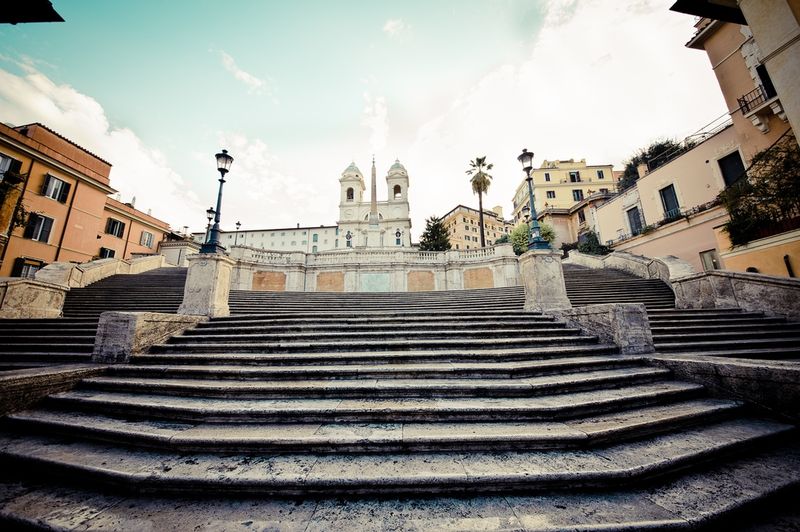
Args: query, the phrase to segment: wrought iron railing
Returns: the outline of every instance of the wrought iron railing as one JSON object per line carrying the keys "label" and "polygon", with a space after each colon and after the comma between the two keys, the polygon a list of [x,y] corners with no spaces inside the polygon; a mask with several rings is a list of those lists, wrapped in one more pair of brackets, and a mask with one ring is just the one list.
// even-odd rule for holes
{"label": "wrought iron railing", "polygon": [[759,85],[753,90],[736,99],[743,114],[746,114],[766,102],[767,98],[766,93],[761,85]]}

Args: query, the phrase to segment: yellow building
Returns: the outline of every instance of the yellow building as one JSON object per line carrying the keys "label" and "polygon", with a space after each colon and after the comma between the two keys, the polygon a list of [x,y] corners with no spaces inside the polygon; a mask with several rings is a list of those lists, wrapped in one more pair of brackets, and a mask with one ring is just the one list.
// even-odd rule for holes
{"label": "yellow building", "polygon": [[[585,158],[578,161],[571,160],[544,161],[540,167],[531,171],[534,188],[534,202],[537,213],[549,208],[558,209],[569,209],[575,204],[596,193],[607,194],[615,191],[618,177],[613,170],[612,165],[587,165]],[[524,178],[518,186],[513,199],[513,219],[515,223],[523,222],[527,214],[529,201],[527,183]]]}
{"label": "yellow building", "polygon": [[[459,204],[442,218],[443,224],[448,231],[452,249],[475,249],[480,247],[479,211]],[[489,210],[484,210],[485,241],[487,245],[493,245],[502,235],[510,233],[514,226],[513,222],[504,220],[502,207],[497,206]]]}

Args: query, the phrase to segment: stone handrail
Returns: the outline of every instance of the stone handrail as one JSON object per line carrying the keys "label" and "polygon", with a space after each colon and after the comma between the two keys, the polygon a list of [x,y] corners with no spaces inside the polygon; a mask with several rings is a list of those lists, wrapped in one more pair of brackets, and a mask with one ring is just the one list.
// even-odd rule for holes
{"label": "stone handrail", "polygon": [[680,308],[727,308],[736,307],[750,311],[759,311],[771,315],[785,316],[794,320],[800,320],[800,280],[761,274],[720,270],[714,270],[683,277],[671,282],[676,296],[676,305]]}
{"label": "stone handrail", "polygon": [[461,262],[476,261],[496,257],[514,257],[512,244],[499,244],[494,246],[472,250],[453,250],[441,252],[421,251],[406,248],[396,249],[350,249],[309,254],[302,252],[288,252],[265,250],[243,246],[235,246],[231,248],[231,259],[266,265],[328,266],[332,265],[405,263],[416,264],[446,264],[450,262]]}
{"label": "stone handrail", "polygon": [[97,260],[81,264],[66,262],[59,262],[48,265],[35,273],[35,280],[75,288],[83,287],[110,276],[118,274],[136,274],[167,266],[164,255],[151,255],[132,259],[122,260],[113,258]]}
{"label": "stone handrail", "polygon": [[673,256],[650,258],[629,253],[616,251],[604,256],[586,254],[573,250],[569,252],[569,257],[562,262],[566,264],[574,264],[596,269],[609,268],[620,270],[645,279],[660,279],[670,285],[676,279],[697,273],[688,262]]}

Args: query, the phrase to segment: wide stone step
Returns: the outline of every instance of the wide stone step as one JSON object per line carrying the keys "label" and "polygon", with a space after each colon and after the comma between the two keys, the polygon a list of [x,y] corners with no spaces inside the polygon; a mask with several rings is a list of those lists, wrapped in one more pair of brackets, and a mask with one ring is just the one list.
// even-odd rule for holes
{"label": "wide stone step", "polygon": [[737,326],[742,325],[742,326],[778,324],[784,324],[788,322],[783,318],[748,317],[738,318],[731,318],[719,317],[715,319],[695,318],[676,319],[652,318],[650,318],[651,328],[672,327],[680,328],[683,327],[700,327],[709,326],[715,328],[720,327]]}
{"label": "wide stone step", "polygon": [[796,327],[790,327],[783,329],[767,330],[765,327],[754,330],[748,330],[738,329],[732,332],[717,332],[716,327],[699,332],[689,331],[668,334],[654,332],[653,337],[654,343],[661,345],[669,343],[683,343],[694,340],[704,343],[719,341],[724,342],[732,340],[751,340],[792,339],[796,342],[800,343],[800,330]]}
{"label": "wide stone step", "polygon": [[754,339],[737,339],[706,341],[678,342],[657,342],[654,340],[655,350],[661,352],[678,352],[687,353],[705,351],[724,351],[726,350],[730,352],[750,349],[775,348],[784,349],[786,348],[794,350],[800,343],[800,337],[794,338],[776,338]]}
{"label": "wide stone step", "polygon": [[[800,451],[793,441],[725,460],[703,464],[681,474],[665,477],[650,486],[607,489],[600,495],[592,489],[529,494],[383,498],[306,498],[301,500],[262,497],[237,499],[219,494],[207,494],[194,498],[166,494],[138,496],[103,490],[8,481],[0,485],[4,495],[3,515],[20,525],[35,528],[61,529],[68,518],[70,523],[95,529],[118,530],[172,530],[193,527],[234,531],[249,522],[276,530],[305,530],[311,532],[335,530],[364,531],[387,530],[520,530],[536,531],[587,530],[691,529],[716,527],[721,518],[731,515],[738,527],[748,522],[736,511],[756,507],[757,503],[774,495],[785,493],[800,482]],[[747,515],[758,524],[771,518],[757,508]],[[718,529],[730,529],[731,523],[723,523]]]}
{"label": "wide stone step", "polygon": [[353,452],[556,449],[589,447],[607,442],[652,435],[701,423],[710,423],[732,415],[742,409],[740,403],[711,399],[698,399],[664,405],[652,406],[558,422],[432,423],[397,423],[375,424],[345,423],[260,423],[246,424],[186,423],[137,421],[89,413],[33,410],[16,413],[8,417],[11,427],[48,435],[57,434],[84,439],[102,440],[125,445],[136,445],[168,449],[177,452],[203,451],[220,453],[241,452]]}
{"label": "wide stone step", "polygon": [[612,412],[621,408],[631,408],[697,397],[703,393],[703,386],[677,381],[661,381],[588,391],[583,391],[532,397],[478,398],[462,397],[456,398],[344,399],[329,398],[319,399],[239,399],[186,397],[77,390],[57,394],[47,398],[43,404],[63,410],[73,409],[98,413],[161,419],[180,422],[206,421],[221,422],[351,422],[374,423],[416,421],[487,421],[558,420],[593,414]]}
{"label": "wide stone step", "polygon": [[170,338],[167,343],[173,344],[194,343],[200,341],[214,343],[239,342],[277,342],[283,340],[288,340],[300,342],[312,340],[329,341],[337,340],[344,341],[383,340],[389,342],[400,340],[431,339],[482,339],[495,334],[500,335],[506,339],[521,338],[529,338],[532,334],[542,338],[578,335],[582,332],[577,328],[570,328],[563,325],[557,329],[550,325],[543,327],[505,328],[507,327],[467,329],[460,328],[450,329],[434,328],[381,328],[375,327],[365,330],[352,330],[344,327],[338,330],[316,331],[297,331],[288,336],[283,332],[267,332],[233,329],[222,327],[201,329]]}
{"label": "wide stone step", "polygon": [[223,458],[216,454],[179,454],[140,450],[136,452],[102,444],[47,437],[0,437],[0,460],[10,469],[60,476],[80,476],[81,480],[117,486],[128,490],[247,493],[265,496],[353,495],[494,492],[569,489],[585,487],[620,487],[706,462],[710,459],[743,450],[786,434],[793,428],[784,424],[754,419],[738,419],[592,450],[556,450],[453,453],[400,453],[327,455],[283,454],[254,457],[248,454],[227,455]]}
{"label": "wide stone step", "polygon": [[648,312],[650,319],[659,318],[667,318],[672,319],[676,318],[693,317],[697,318],[701,317],[710,319],[719,318],[744,317],[752,317],[761,316],[764,314],[752,312],[744,312],[737,308],[733,309],[679,309],[659,310]]}
{"label": "wide stone step", "polygon": [[333,309],[328,312],[310,312],[306,315],[299,315],[295,313],[285,313],[278,311],[251,315],[243,314],[221,318],[214,318],[207,323],[201,323],[197,327],[204,327],[219,323],[235,325],[249,323],[260,323],[273,325],[311,323],[332,323],[355,324],[362,323],[401,324],[429,323],[433,322],[450,321],[477,323],[490,323],[509,320],[518,321],[526,323],[554,323],[556,318],[538,313],[517,311],[485,312],[466,311],[456,314],[449,312],[385,312],[367,315],[362,312],[343,312]]}
{"label": "wide stone step", "polygon": [[760,320],[754,323],[748,324],[737,323],[733,324],[722,324],[718,323],[701,325],[688,325],[684,324],[675,326],[653,325],[651,328],[653,335],[659,337],[686,333],[709,332],[717,333],[754,332],[779,332],[800,334],[800,323],[794,323],[783,321],[765,323]]}
{"label": "wide stone step", "polygon": [[4,342],[0,342],[0,352],[5,359],[10,354],[35,353],[84,353],[93,351],[94,342],[93,338],[91,342],[77,343],[58,343],[54,342],[20,343],[8,344]]}
{"label": "wide stone step", "polygon": [[80,389],[126,392],[142,392],[185,397],[264,398],[340,398],[344,399],[363,398],[405,398],[409,397],[428,398],[467,397],[529,397],[542,394],[594,389],[654,381],[668,377],[670,372],[664,369],[644,367],[630,367],[511,379],[475,378],[448,379],[418,378],[377,379],[373,378],[322,380],[232,381],[228,380],[128,377],[96,377],[84,379],[79,385]]}
{"label": "wide stone step", "polygon": [[679,349],[671,349],[668,347],[659,349],[659,353],[665,355],[673,355],[677,356],[697,354],[705,356],[750,359],[781,360],[795,360],[800,361],[800,345],[785,344],[780,346],[772,347],[763,347],[749,345],[727,344],[725,345],[714,345],[704,346],[700,349],[692,349],[691,346],[684,346]]}
{"label": "wide stone step", "polygon": [[183,365],[187,364],[228,365],[293,365],[302,364],[313,365],[379,363],[388,365],[413,363],[484,362],[544,360],[562,357],[578,357],[594,355],[604,355],[617,352],[617,347],[609,344],[588,344],[584,345],[570,345],[496,349],[492,347],[431,350],[382,351],[377,349],[358,352],[310,352],[270,353],[257,352],[251,353],[240,353],[222,350],[209,353],[174,353],[140,354],[133,359],[137,364],[162,364]]}
{"label": "wide stone step", "polygon": [[471,349],[485,347],[491,348],[516,347],[537,347],[547,345],[573,345],[597,343],[597,336],[553,336],[551,337],[531,337],[488,339],[442,339],[384,340],[316,341],[295,341],[289,340],[281,342],[224,342],[216,343],[199,341],[191,343],[187,340],[181,343],[172,343],[155,345],[150,349],[150,353],[173,353],[180,352],[207,353],[266,353],[289,352],[344,351],[425,350],[464,348]]}
{"label": "wide stone step", "polygon": [[212,365],[117,365],[109,367],[109,374],[127,377],[212,379],[269,380],[337,379],[358,377],[369,378],[476,378],[480,377],[507,378],[615,368],[641,365],[647,360],[642,357],[615,355],[596,355],[517,362],[498,362],[486,361],[469,363],[457,362],[397,363],[389,364],[367,358],[337,365],[333,357],[324,364],[319,364],[318,360],[311,360],[302,365],[293,357],[272,362],[263,361],[259,366],[235,365],[220,365],[218,360]]}

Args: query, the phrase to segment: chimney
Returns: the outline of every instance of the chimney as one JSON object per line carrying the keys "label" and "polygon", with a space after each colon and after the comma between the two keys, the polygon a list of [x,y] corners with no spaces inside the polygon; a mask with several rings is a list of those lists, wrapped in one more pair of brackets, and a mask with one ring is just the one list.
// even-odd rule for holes
{"label": "chimney", "polygon": [[646,163],[642,163],[637,166],[637,172],[640,179],[644,177],[644,176],[648,174],[648,167]]}

